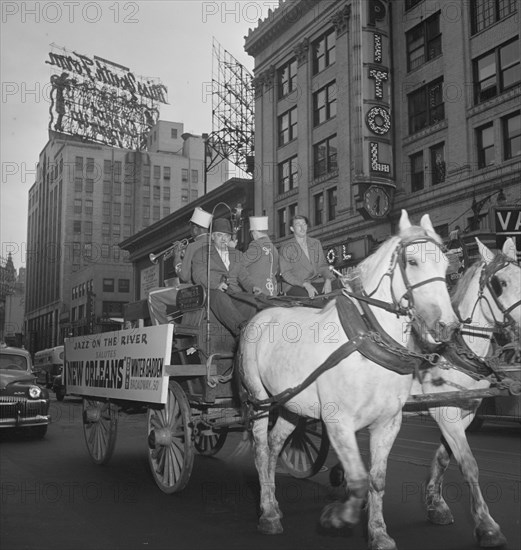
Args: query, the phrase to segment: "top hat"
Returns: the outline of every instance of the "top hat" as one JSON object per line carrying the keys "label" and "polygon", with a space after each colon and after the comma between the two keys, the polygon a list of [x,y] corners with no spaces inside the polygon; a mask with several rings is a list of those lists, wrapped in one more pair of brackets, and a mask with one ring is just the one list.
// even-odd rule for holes
{"label": "top hat", "polygon": [[201,208],[200,207],[196,207],[191,217],[190,222],[203,228],[208,229],[210,225],[212,219],[212,215]]}
{"label": "top hat", "polygon": [[233,234],[233,232],[231,224],[229,220],[225,218],[218,218],[213,221],[212,230],[212,232],[216,232],[227,233],[231,235]]}
{"label": "top hat", "polygon": [[253,216],[249,218],[250,226],[250,230],[264,231],[268,231],[268,217],[266,216]]}

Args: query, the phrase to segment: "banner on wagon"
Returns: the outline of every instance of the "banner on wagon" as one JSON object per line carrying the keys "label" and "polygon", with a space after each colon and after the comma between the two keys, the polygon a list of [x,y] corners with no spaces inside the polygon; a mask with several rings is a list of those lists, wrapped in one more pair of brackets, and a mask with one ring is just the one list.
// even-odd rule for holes
{"label": "banner on wagon", "polygon": [[170,361],[173,332],[173,324],[130,329],[82,336],[65,339],[65,351],[64,374],[67,394],[145,402],[150,403],[166,403],[168,388],[168,377],[165,373],[165,367]]}

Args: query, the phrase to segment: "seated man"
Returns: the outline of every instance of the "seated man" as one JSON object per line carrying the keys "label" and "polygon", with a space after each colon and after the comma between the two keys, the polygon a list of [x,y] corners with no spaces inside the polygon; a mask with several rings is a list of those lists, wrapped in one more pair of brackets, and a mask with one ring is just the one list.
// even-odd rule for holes
{"label": "seated man", "polygon": [[186,248],[181,262],[176,266],[176,271],[182,283],[177,282],[174,286],[162,287],[152,289],[149,293],[148,300],[149,310],[152,321],[154,325],[165,324],[169,322],[167,314],[167,307],[175,305],[176,301],[177,289],[189,286],[193,284],[192,273],[192,261],[195,251],[202,247],[207,247],[209,238],[208,231],[212,218],[212,215],[199,207],[196,207],[190,220],[190,226],[191,234],[194,239]]}
{"label": "seated man", "polygon": [[241,329],[256,312],[256,308],[252,305],[233,297],[238,298],[243,292],[261,294],[261,289],[255,286],[242,262],[242,253],[238,250],[229,247],[228,244],[232,236],[232,228],[229,220],[222,218],[214,219],[212,230],[209,257],[207,248],[201,248],[195,252],[192,265],[192,276],[195,283],[205,286],[208,290],[211,310],[219,322],[223,325],[237,338],[240,334]]}

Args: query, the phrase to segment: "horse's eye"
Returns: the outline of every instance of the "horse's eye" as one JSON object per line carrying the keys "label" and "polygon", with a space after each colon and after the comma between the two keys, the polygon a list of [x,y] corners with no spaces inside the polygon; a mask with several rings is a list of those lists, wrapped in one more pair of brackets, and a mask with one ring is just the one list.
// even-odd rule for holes
{"label": "horse's eye", "polygon": [[409,258],[408,260],[408,264],[412,266],[417,266],[418,264],[417,260],[413,258]]}
{"label": "horse's eye", "polygon": [[506,288],[508,286],[506,280],[501,280],[500,283],[503,288]]}

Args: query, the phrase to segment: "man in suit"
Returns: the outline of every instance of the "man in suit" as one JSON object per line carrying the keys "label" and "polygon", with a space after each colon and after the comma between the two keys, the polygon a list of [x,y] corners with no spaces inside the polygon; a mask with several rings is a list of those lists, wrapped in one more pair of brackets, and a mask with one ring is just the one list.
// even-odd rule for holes
{"label": "man in suit", "polygon": [[192,236],[195,240],[189,244],[184,251],[184,255],[181,262],[175,259],[175,270],[180,280],[173,279],[174,282],[172,286],[154,288],[150,290],[148,297],[148,302],[151,319],[154,325],[167,324],[169,320],[167,313],[167,307],[175,305],[178,290],[189,286],[193,284],[192,275],[192,259],[195,252],[200,248],[208,245],[208,229],[212,219],[212,215],[199,207],[196,207],[189,222]]}
{"label": "man in suit", "polygon": [[253,239],[243,256],[243,262],[247,270],[255,285],[259,287],[265,295],[272,296],[278,295],[278,286],[277,275],[279,271],[279,257],[277,249],[268,236],[268,216],[253,216],[249,218],[250,226],[250,231]]}
{"label": "man in suit", "polygon": [[195,252],[192,263],[192,276],[195,283],[204,285],[208,290],[210,303],[210,308],[217,319],[237,338],[240,334],[241,329],[256,312],[256,307],[236,298],[245,293],[261,293],[261,289],[255,286],[242,261],[242,252],[228,246],[232,236],[232,228],[229,220],[222,218],[215,219],[211,228],[211,241],[208,254],[208,249],[203,247]]}
{"label": "man in suit", "polygon": [[290,296],[301,296],[313,298],[321,292],[327,294],[331,292],[334,276],[329,269],[320,240],[307,236],[308,220],[304,215],[295,215],[290,222],[290,229],[294,235],[292,239],[281,246],[279,252],[280,271],[283,282],[283,291]]}

